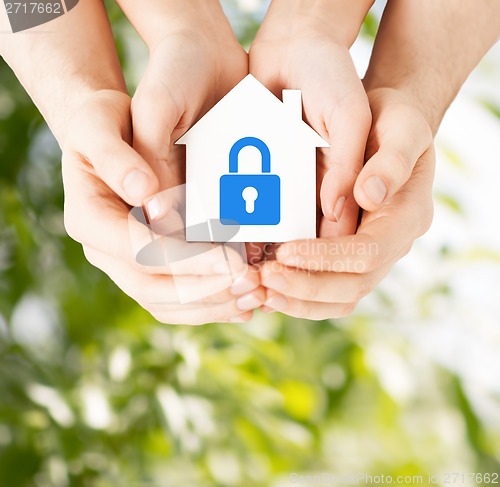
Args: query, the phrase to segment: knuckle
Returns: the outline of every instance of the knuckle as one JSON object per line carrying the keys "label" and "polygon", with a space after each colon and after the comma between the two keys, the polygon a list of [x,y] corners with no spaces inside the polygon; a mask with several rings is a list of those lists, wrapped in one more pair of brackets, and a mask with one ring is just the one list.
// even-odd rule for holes
{"label": "knuckle", "polygon": [[350,304],[345,308],[346,316],[347,316],[351,315],[356,309],[358,304],[359,303],[355,302]]}
{"label": "knuckle", "polygon": [[351,114],[356,117],[357,123],[359,127],[367,132],[369,131],[372,125],[373,118],[369,103],[367,97],[361,96],[357,93],[352,93],[345,101],[347,102],[346,106],[348,107]]}
{"label": "knuckle", "polygon": [[92,163],[98,172],[103,173],[108,169],[112,170],[117,168],[119,163],[117,159],[117,150],[116,144],[109,140],[105,141],[104,140],[99,148],[98,156],[94,157]]}
{"label": "knuckle", "polygon": [[406,182],[412,173],[413,165],[409,159],[400,151],[395,150],[397,151],[393,151],[389,157],[388,163],[391,170],[392,174],[394,174],[396,180],[400,183]]}
{"label": "knuckle", "polygon": [[263,42],[257,37],[251,46],[249,50],[249,55],[250,69],[252,72],[252,67],[255,75],[255,68],[257,67],[264,66],[264,63],[261,62],[261,57],[269,54],[269,50],[266,46],[264,42]]}
{"label": "knuckle", "polygon": [[354,302],[358,302],[369,294],[373,290],[373,286],[371,282],[365,276],[361,276],[356,283],[356,289],[353,296]]}
{"label": "knuckle", "polygon": [[350,304],[343,305],[339,311],[337,318],[343,318],[347,317],[352,314],[356,307],[356,303],[348,303]]}
{"label": "knuckle", "polygon": [[82,247],[85,258],[91,265],[97,268],[98,267],[97,262],[97,257],[95,251],[94,251],[90,248],[84,245]]}
{"label": "knuckle", "polygon": [[153,309],[153,306],[158,306],[158,303],[153,303],[151,297],[148,292],[140,288],[136,289],[129,289],[128,292],[124,290],[129,296],[133,299],[143,308],[147,310],[151,313],[151,309]]}
{"label": "knuckle", "polygon": [[420,230],[418,236],[421,236],[427,232],[430,228],[432,224],[434,216],[434,206],[432,202],[433,201],[430,201],[428,206],[422,213],[420,225]]}
{"label": "knuckle", "polygon": [[165,324],[182,324],[178,322],[177,322],[169,311],[149,309],[145,308],[151,315],[154,319],[160,323]]}
{"label": "knuckle", "polygon": [[405,247],[404,248],[402,252],[402,257],[404,257],[409,254],[413,246],[413,242],[412,242]]}
{"label": "knuckle", "polygon": [[82,239],[83,240],[81,231],[80,226],[78,223],[78,219],[74,217],[73,212],[66,206],[64,213],[64,217],[63,221],[66,232],[70,238],[79,243],[82,243]]}
{"label": "knuckle", "polygon": [[316,276],[312,276],[313,278],[307,281],[307,285],[304,290],[305,295],[303,299],[307,299],[309,301],[318,301],[322,293],[322,289],[326,289],[320,285],[317,278],[314,278]]}
{"label": "knuckle", "polygon": [[383,261],[382,257],[380,253],[374,253],[369,255],[368,255],[364,263],[364,270],[361,274],[373,272],[379,269],[382,265]]}
{"label": "knuckle", "polygon": [[207,313],[205,315],[201,321],[198,325],[212,323],[226,322],[230,320],[230,318],[242,313],[235,305],[233,307],[231,304],[230,308],[223,306],[224,309],[215,310]]}

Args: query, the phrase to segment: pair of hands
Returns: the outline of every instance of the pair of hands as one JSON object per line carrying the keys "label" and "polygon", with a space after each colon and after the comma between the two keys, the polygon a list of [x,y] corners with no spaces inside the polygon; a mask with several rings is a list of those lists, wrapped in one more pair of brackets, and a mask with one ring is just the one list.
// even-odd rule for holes
{"label": "pair of hands", "polygon": [[[69,235],[83,244],[87,259],[110,276],[128,294],[164,323],[248,322],[256,308],[312,319],[334,318],[349,314],[362,297],[370,292],[412,245],[413,240],[427,230],[432,217],[432,186],[434,162],[431,131],[423,115],[410,98],[390,88],[365,89],[356,74],[346,44],[301,19],[287,19],[288,33],[281,32],[284,19],[267,17],[248,56],[237,41],[226,21],[213,30],[193,22],[192,30],[182,29],[150,44],[150,64],[133,99],[118,91],[100,91],[89,97],[71,119],[63,148],[63,173],[66,196],[65,222]],[[173,212],[168,202],[154,194],[184,184],[185,156],[173,143],[197,120],[245,76],[249,71],[278,96],[283,88],[302,89],[306,119],[332,146],[321,154],[318,163],[318,194],[319,240],[283,244],[274,250],[274,259],[255,266],[242,262],[237,254],[228,248],[229,258],[239,277],[235,281],[227,274],[225,262],[217,257],[202,257],[176,270],[175,282],[169,268],[139,266],[130,247],[129,209],[145,202],[149,217],[159,224]],[[208,297],[185,305],[175,303],[180,279],[183,285],[206,289]],[[146,228],[137,223],[138,240],[148,244],[150,237]],[[249,245],[250,260],[261,260],[262,248]],[[365,211],[357,229],[359,204]]]}

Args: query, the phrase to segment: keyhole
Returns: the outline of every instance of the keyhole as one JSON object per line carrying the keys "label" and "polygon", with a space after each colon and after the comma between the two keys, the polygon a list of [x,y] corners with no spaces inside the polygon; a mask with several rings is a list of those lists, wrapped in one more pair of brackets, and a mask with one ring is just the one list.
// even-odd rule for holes
{"label": "keyhole", "polygon": [[254,212],[255,208],[255,202],[258,196],[258,191],[253,187],[247,187],[242,191],[242,196],[246,203],[246,212],[250,214]]}

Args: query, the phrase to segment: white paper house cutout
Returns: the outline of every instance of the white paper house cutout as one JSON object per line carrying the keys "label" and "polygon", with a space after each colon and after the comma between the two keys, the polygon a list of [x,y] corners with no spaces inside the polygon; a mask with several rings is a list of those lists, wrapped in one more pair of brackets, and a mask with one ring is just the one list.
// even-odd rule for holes
{"label": "white paper house cutout", "polygon": [[[188,188],[186,214],[187,241],[196,241],[201,239],[189,229],[201,222],[220,219],[220,177],[229,173],[229,153],[235,142],[245,137],[255,137],[263,141],[269,148],[271,155],[271,173],[280,176],[280,223],[276,225],[242,225],[236,235],[229,241],[240,242],[281,242],[316,237],[316,148],[329,146],[302,118],[302,103],[300,90],[283,90],[283,103],[255,78],[249,74],[183,136],[175,144],[187,145],[186,180]],[[239,174],[261,174],[261,154],[253,147],[246,147],[239,154]]]}

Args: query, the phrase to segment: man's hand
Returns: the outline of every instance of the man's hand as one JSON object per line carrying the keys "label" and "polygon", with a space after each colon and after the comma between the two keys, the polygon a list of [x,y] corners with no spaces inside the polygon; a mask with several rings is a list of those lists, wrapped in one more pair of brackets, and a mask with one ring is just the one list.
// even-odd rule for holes
{"label": "man's hand", "polygon": [[[181,261],[175,270],[175,281],[168,266],[147,267],[136,263],[137,248],[131,249],[131,239],[142,248],[160,235],[152,235],[147,227],[129,217],[130,206],[142,204],[135,194],[141,186],[141,179],[151,171],[146,161],[129,144],[131,139],[130,98],[121,92],[103,91],[90,98],[72,118],[63,149],[63,178],[65,187],[65,223],[68,234],[83,245],[87,260],[105,272],[124,291],[162,322],[176,324],[203,324],[208,322],[246,321],[252,317],[252,310],[262,304],[266,292],[260,287],[258,273],[248,268],[238,253],[226,247],[227,256],[202,251],[211,250],[210,244],[188,244],[179,240],[182,245],[200,245],[198,258]],[[197,294],[209,297],[186,304],[179,304],[178,289],[195,289]],[[227,259],[237,278],[229,274]],[[170,207],[166,209],[172,219],[175,210]],[[129,188],[127,178],[134,178]]]}
{"label": "man's hand", "polygon": [[[263,263],[261,271],[263,285],[268,288],[268,296],[263,310],[281,312],[297,317],[312,319],[324,319],[344,316],[352,312],[359,300],[373,290],[387,274],[394,264],[409,251],[415,239],[427,231],[432,220],[433,211],[432,188],[435,160],[431,130],[424,117],[412,103],[401,94],[391,89],[378,89],[368,93],[373,116],[373,125],[369,136],[367,152],[369,158],[356,183],[355,194],[359,204],[368,209],[377,208],[370,212],[364,212],[362,221],[355,235],[332,238],[322,234],[317,240],[285,243],[276,250],[276,260]],[[364,189],[371,177],[380,178],[380,188],[384,184],[386,195],[375,203],[371,197],[371,192]]]}
{"label": "man's hand", "polygon": [[304,110],[307,121],[332,147],[321,153],[318,164],[318,185],[321,189],[318,201],[318,219],[323,233],[334,236],[355,233],[358,217],[358,207],[353,196],[354,183],[363,165],[366,142],[371,122],[371,116],[367,97],[349,54],[349,47],[354,40],[365,15],[372,2],[361,1],[347,7],[335,1],[310,3],[301,0],[281,1],[273,1],[250,52],[250,72],[279,97],[284,88],[302,90]]}

